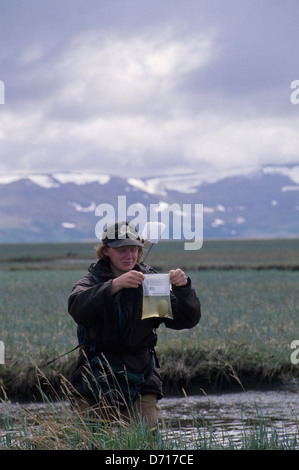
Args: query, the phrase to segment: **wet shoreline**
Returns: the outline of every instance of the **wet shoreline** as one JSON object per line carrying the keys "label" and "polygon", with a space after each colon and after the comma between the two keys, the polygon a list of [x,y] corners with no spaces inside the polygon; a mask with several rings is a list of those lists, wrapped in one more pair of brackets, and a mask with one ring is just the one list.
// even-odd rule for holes
{"label": "wet shoreline", "polygon": [[[184,443],[187,449],[197,448],[199,429],[202,436],[206,434],[206,439],[213,440],[216,446],[227,446],[231,445],[240,446],[246,436],[258,429],[264,434],[271,433],[275,436],[292,441],[299,435],[298,421],[299,405],[299,392],[281,391],[255,391],[218,393],[210,394],[201,392],[201,395],[174,397],[165,397],[159,401],[161,409],[159,420],[161,427],[161,431],[170,441]],[[54,409],[59,414],[60,406],[63,411],[70,406],[64,402],[46,403],[27,403],[19,404],[9,403],[10,414],[15,417],[23,409],[28,413],[36,414],[47,420],[48,413],[51,417]],[[5,405],[0,402],[0,412]],[[0,435],[6,431],[0,429]]]}

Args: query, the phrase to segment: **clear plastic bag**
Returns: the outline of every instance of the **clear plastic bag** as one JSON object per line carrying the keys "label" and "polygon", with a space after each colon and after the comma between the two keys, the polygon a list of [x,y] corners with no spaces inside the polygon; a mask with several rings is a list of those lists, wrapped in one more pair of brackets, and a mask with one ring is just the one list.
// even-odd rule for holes
{"label": "clear plastic bag", "polygon": [[154,317],[173,318],[170,299],[170,279],[169,274],[149,274],[145,275],[145,279],[142,283],[143,287],[143,300],[142,319]]}

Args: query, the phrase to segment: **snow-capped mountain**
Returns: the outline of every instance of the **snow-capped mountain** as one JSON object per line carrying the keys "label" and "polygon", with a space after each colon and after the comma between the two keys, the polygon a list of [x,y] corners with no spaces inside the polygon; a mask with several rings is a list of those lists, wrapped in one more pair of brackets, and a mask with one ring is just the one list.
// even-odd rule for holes
{"label": "snow-capped mountain", "polygon": [[[126,204],[126,209],[130,206],[146,208],[150,221],[150,207],[157,213],[165,211],[182,216],[185,207],[191,207],[193,217],[196,204],[203,204],[203,238],[250,238],[273,237],[299,237],[299,164],[290,166],[269,166],[254,170],[207,174],[191,174],[142,178],[123,178],[110,175],[85,173],[73,173],[69,172],[45,174],[11,175],[0,176],[0,243],[60,241],[96,240],[95,228],[99,218],[99,205],[103,220],[105,208],[114,208],[118,218],[119,196]],[[172,216],[168,218],[172,225]]]}

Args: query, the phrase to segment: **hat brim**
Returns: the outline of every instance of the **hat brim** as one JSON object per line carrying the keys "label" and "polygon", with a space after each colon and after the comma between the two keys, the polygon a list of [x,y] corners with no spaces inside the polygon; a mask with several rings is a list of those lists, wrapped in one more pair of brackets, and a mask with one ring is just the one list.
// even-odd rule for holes
{"label": "hat brim", "polygon": [[125,239],[119,239],[108,241],[108,242],[104,244],[112,248],[117,248],[123,246],[137,246],[144,247],[144,244],[139,240],[135,240],[128,238]]}

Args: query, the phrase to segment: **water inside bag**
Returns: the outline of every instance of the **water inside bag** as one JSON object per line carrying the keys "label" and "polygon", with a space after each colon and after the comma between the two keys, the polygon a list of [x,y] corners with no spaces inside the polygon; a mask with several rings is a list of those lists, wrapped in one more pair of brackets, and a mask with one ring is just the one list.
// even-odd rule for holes
{"label": "water inside bag", "polygon": [[169,274],[151,274],[149,275],[145,275],[145,279],[142,283],[143,287],[143,300],[142,319],[156,317],[173,318],[172,314],[170,298],[170,279]]}

